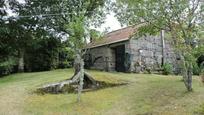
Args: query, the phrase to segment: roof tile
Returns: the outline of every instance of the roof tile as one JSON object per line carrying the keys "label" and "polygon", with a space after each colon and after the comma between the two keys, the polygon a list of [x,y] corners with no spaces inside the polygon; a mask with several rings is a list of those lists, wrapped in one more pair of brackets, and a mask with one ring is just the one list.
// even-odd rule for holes
{"label": "roof tile", "polygon": [[88,48],[92,48],[101,46],[115,43],[128,40],[130,39],[131,35],[133,35],[136,30],[133,26],[128,26],[128,27],[117,30],[109,33],[104,36],[105,37],[99,40],[95,41],[94,41],[88,44],[87,46]]}

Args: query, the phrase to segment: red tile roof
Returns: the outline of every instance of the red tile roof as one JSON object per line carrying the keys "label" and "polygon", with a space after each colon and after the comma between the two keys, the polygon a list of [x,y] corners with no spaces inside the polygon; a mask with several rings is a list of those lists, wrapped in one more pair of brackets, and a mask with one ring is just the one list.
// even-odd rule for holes
{"label": "red tile roof", "polygon": [[133,35],[136,30],[136,27],[134,26],[128,26],[128,27],[117,30],[109,33],[104,36],[105,37],[101,39],[93,42],[89,43],[87,47],[90,48],[100,47],[101,46],[115,43],[125,41],[130,39],[131,35]]}

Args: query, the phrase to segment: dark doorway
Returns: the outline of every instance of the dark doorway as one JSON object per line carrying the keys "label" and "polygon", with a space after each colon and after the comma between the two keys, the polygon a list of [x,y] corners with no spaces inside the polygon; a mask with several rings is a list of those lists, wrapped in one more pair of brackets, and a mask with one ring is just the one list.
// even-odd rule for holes
{"label": "dark doorway", "polygon": [[115,70],[118,72],[125,72],[125,45],[119,45],[121,46],[114,47],[115,53],[115,64],[116,62],[115,66]]}

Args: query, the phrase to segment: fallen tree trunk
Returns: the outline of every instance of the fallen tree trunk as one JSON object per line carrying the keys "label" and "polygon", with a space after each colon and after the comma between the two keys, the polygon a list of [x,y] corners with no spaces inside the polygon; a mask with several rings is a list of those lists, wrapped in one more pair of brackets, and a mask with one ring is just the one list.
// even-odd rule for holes
{"label": "fallen tree trunk", "polygon": [[80,92],[93,90],[106,87],[111,87],[121,85],[127,84],[125,83],[117,84],[102,82],[104,81],[96,81],[91,75],[84,71],[84,64],[83,59],[79,56],[81,55],[77,55],[75,59],[75,63],[74,67],[75,71],[73,76],[69,79],[62,81],[45,85],[37,89],[36,93],[43,94],[47,93],[54,94],[65,93],[69,93],[78,92],[78,99],[76,100],[80,101],[81,94],[82,93]]}
{"label": "fallen tree trunk", "polygon": [[[72,93],[77,91],[78,90],[78,86],[80,78],[80,72],[77,73],[77,74],[70,79],[69,79],[62,81],[58,82],[45,85],[37,89],[37,93],[42,93],[40,94],[49,93],[53,94],[64,93]],[[86,89],[96,89],[98,85],[96,80],[95,80],[86,72],[84,72],[84,81],[83,88]]]}

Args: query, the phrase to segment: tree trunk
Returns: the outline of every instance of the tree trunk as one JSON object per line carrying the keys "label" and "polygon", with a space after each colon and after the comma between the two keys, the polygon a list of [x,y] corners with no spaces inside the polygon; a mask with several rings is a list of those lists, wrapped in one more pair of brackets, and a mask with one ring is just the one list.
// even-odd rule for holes
{"label": "tree trunk", "polygon": [[162,54],[161,67],[163,67],[165,63],[165,46],[164,33],[166,31],[162,30],[161,31],[161,38],[162,50]]}
{"label": "tree trunk", "polygon": [[[79,55],[78,53],[76,57],[78,61],[75,63],[77,63],[76,67],[78,68],[75,69],[75,73],[77,71],[79,71],[80,74],[78,88],[78,94],[77,101],[80,102],[81,98],[81,93],[83,89],[84,79],[84,62],[81,56],[80,57],[80,53]],[[77,67],[79,66],[79,68]]]}
{"label": "tree trunk", "polygon": [[183,57],[180,53],[179,56],[180,54],[180,59],[181,63],[180,61],[181,69],[182,69],[181,72],[183,77],[184,83],[188,91],[192,91],[192,68],[191,64],[186,64],[184,56]]}
{"label": "tree trunk", "polygon": [[19,57],[18,64],[18,72],[24,72],[24,52],[25,54],[24,50],[20,49],[18,52]]}
{"label": "tree trunk", "polygon": [[75,60],[74,61],[74,74],[71,78],[71,79],[79,73],[81,68],[81,64],[80,57],[76,56]]}
{"label": "tree trunk", "polygon": [[[75,72],[73,77],[64,81],[59,82],[55,83],[52,83],[44,86],[40,88],[38,88],[37,92],[42,93],[52,93],[54,94],[66,92],[71,92],[76,91],[78,92],[77,101],[80,102],[81,100],[81,94],[84,88],[87,89],[94,89],[98,87],[97,81],[92,78],[89,74],[85,72],[84,67],[84,61],[81,56],[80,54],[81,53],[77,54],[75,58],[75,62],[74,66]],[[70,91],[71,90],[73,91]]]}
{"label": "tree trunk", "polygon": [[188,67],[188,71],[187,84],[188,84],[187,89],[188,91],[192,91],[193,90],[192,87],[192,78],[193,72],[192,71],[192,67],[190,67],[192,66]]}
{"label": "tree trunk", "polygon": [[[180,65],[181,71],[181,75],[182,73],[184,83],[186,88],[187,88],[188,91],[192,91],[193,90],[192,87],[192,65],[190,64],[186,64],[186,62],[183,54],[179,48],[180,51],[176,51],[176,53],[177,53],[179,57],[179,61],[177,61],[177,64]],[[175,48],[178,48],[179,44],[179,42],[177,40],[177,35],[179,34],[175,33],[177,32],[173,30],[172,27],[170,27],[171,31],[172,38]]]}

